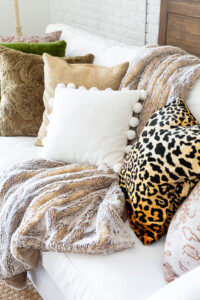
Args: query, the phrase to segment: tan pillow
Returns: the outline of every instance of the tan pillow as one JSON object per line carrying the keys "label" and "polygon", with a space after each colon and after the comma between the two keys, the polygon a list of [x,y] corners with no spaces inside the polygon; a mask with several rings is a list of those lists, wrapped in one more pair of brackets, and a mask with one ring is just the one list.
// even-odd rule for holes
{"label": "tan pillow", "polygon": [[111,68],[101,66],[91,65],[84,65],[78,64],[74,65],[68,64],[61,59],[56,57],[53,57],[45,53],[43,57],[45,65],[44,64],[45,84],[45,88],[43,100],[44,100],[45,109],[43,117],[43,122],[40,128],[35,144],[36,146],[42,145],[42,139],[47,136],[46,127],[49,123],[48,119],[48,115],[51,113],[52,109],[49,104],[49,100],[54,97],[54,92],[56,87],[59,83],[63,83],[66,85],[70,83],[74,83],[78,89],[79,86],[84,86],[88,89],[92,87],[96,87],[101,90],[105,90],[107,88],[111,88],[114,90],[118,90],[121,82],[128,68],[129,64],[128,62]]}
{"label": "tan pillow", "polygon": [[179,208],[173,218],[169,228],[166,240],[165,247],[164,264],[165,278],[169,282],[191,270],[199,266],[200,266],[200,203],[200,181],[192,191],[188,197]]}
{"label": "tan pillow", "polygon": [[[36,136],[40,127],[44,110],[43,98],[44,86],[44,63],[42,57],[38,55],[24,53],[3,47],[0,47],[0,69],[1,91],[2,95],[0,107],[0,136]],[[82,58],[80,57],[64,58],[65,61],[74,62],[80,62]],[[83,62],[87,61],[88,62],[93,61],[94,57],[93,55],[88,55],[83,58]]]}

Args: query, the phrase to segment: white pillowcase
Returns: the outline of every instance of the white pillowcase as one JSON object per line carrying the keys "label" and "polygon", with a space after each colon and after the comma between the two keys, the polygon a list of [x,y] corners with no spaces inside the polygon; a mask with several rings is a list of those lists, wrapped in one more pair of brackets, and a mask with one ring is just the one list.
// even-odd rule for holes
{"label": "white pillowcase", "polygon": [[142,109],[142,105],[138,103],[139,99],[146,99],[146,92],[138,90],[132,91],[125,89],[121,91],[115,91],[108,89],[104,91],[99,91],[96,87],[89,90],[83,87],[76,89],[74,84],[69,84],[66,88],[64,84],[59,84],[55,91],[55,96],[53,102],[53,111],[49,118],[50,122],[47,128],[47,136],[43,141],[44,146],[41,152],[43,158],[70,163],[83,163],[100,166],[105,164],[118,172],[121,166],[126,149],[127,143],[127,139],[133,139],[136,131],[130,130],[130,124],[139,124],[138,119],[132,118],[133,110],[137,111]]}

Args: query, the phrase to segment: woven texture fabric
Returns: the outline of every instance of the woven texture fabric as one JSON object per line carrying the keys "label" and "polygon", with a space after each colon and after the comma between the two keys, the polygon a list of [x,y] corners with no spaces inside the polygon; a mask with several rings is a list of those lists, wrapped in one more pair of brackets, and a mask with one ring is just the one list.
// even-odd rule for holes
{"label": "woven texture fabric", "polygon": [[170,46],[164,46],[160,47],[153,47],[147,48],[143,54],[133,61],[121,84],[121,88],[128,87],[131,89],[142,89],[147,91],[147,98],[144,104],[142,113],[139,115],[134,115],[140,119],[140,124],[137,129],[137,134],[135,139],[132,144],[136,142],[141,132],[153,113],[164,106],[168,101],[168,103],[179,97],[185,100],[190,90],[193,86],[197,78],[200,78],[200,59],[187,53],[181,49]]}
{"label": "woven texture fabric", "polygon": [[2,281],[0,281],[0,300],[42,300],[41,296],[39,294],[34,287],[30,281],[31,280],[28,280],[27,287],[23,290],[17,290],[8,285]]}

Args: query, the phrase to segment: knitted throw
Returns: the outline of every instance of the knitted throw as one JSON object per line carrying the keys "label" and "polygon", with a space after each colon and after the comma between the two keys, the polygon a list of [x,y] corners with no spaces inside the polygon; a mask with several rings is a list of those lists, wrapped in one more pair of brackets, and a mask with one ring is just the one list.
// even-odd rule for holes
{"label": "knitted throw", "polygon": [[171,101],[178,97],[182,98],[184,100],[187,96],[195,81],[200,75],[200,59],[195,56],[190,55],[184,51],[178,48],[170,46],[154,47],[149,46],[145,49],[143,54],[141,55],[133,62],[121,84],[121,88],[128,87],[131,89],[143,89],[147,91],[147,100],[143,103],[143,111],[137,116],[140,120],[140,124],[137,128],[137,136],[133,143],[135,142],[138,137],[151,116],[154,112],[165,105],[167,101]]}
{"label": "knitted throw", "polygon": [[61,163],[43,160],[33,160],[15,165],[3,173],[0,180],[0,279],[4,279],[7,283],[17,288],[24,288],[26,285],[26,272],[37,267],[40,254],[40,251],[50,251],[78,253],[93,254],[107,254],[122,250],[133,246],[133,236],[129,233],[127,228],[122,220],[125,206],[124,196],[118,184],[118,175],[111,170],[98,170],[97,167],[85,165],[64,165]]}

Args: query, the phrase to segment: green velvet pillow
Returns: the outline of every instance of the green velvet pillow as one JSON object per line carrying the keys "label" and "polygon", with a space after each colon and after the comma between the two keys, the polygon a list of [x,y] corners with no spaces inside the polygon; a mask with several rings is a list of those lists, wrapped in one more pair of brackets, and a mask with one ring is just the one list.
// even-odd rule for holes
{"label": "green velvet pillow", "polygon": [[34,54],[41,55],[44,53],[47,53],[53,56],[61,57],[65,56],[65,52],[66,46],[67,45],[65,41],[55,41],[57,42],[41,43],[6,43],[0,44],[0,46],[6,47],[11,49],[21,51],[21,52]]}
{"label": "green velvet pillow", "polygon": [[[67,43],[64,41],[55,41],[57,42],[41,43],[0,43],[0,46],[6,47],[11,49],[20,51],[24,53],[28,53],[40,55],[43,55],[43,53],[47,53],[53,56],[62,57],[64,57]],[[0,102],[1,100],[1,81],[0,83]]]}

